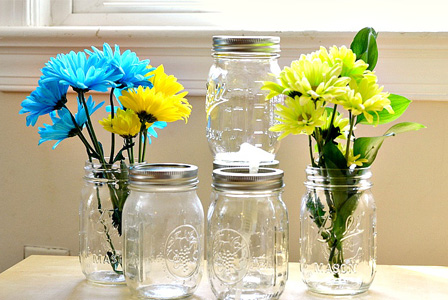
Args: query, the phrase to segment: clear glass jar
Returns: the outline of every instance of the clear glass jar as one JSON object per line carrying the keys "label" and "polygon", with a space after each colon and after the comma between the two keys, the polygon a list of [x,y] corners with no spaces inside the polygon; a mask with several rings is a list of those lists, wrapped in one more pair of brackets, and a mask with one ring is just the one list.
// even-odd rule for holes
{"label": "clear glass jar", "polygon": [[277,299],[283,292],[288,275],[288,217],[286,207],[281,198],[281,194],[283,190],[283,171],[277,169],[261,168],[258,173],[249,173],[249,169],[243,167],[217,169],[213,171],[213,189],[211,203],[208,213],[208,234],[207,251],[208,273],[209,279],[213,292],[218,299],[258,299]]}
{"label": "clear glass jar", "polygon": [[96,160],[92,162],[87,161],[85,167],[84,185],[81,192],[81,199],[79,212],[80,228],[79,232],[80,248],[79,258],[80,260],[82,271],[90,282],[101,284],[125,284],[125,279],[123,273],[122,260],[121,217],[121,209],[129,193],[128,187],[128,168],[122,161],[115,164],[102,164]]}
{"label": "clear glass jar", "polygon": [[275,159],[275,154],[279,148],[278,133],[270,132],[269,128],[278,122],[274,119],[275,105],[284,101],[282,95],[266,101],[267,91],[261,89],[264,81],[272,81],[277,79],[272,75],[278,75],[280,71],[278,60],[280,49],[280,38],[265,36],[214,36],[213,41],[213,52],[214,62],[210,69],[207,82],[206,111],[207,121],[206,136],[215,160],[222,164],[229,162],[265,161],[269,162]]}
{"label": "clear glass jar", "polygon": [[300,262],[303,280],[310,290],[315,293],[331,295],[352,295],[364,292],[368,289],[374,278],[376,267],[376,209],[374,199],[371,192],[371,173],[369,168],[360,168],[344,170],[334,169],[324,169],[308,167],[306,171],[307,175],[306,184],[307,190],[302,199],[301,212]]}
{"label": "clear glass jar", "polygon": [[190,296],[194,293],[198,286],[202,276],[203,266],[203,253],[204,217],[203,207],[196,193],[198,168],[192,165],[182,164],[143,164],[130,169],[130,186],[131,194],[126,202],[123,213],[124,267],[127,285],[135,295],[141,298],[158,299],[176,299]]}

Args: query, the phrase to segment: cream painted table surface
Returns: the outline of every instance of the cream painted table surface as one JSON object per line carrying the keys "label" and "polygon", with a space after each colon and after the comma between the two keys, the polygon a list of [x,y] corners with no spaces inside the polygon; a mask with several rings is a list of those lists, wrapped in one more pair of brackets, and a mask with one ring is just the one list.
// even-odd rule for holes
{"label": "cream painted table surface", "polygon": [[[53,299],[57,300],[74,299],[78,300],[125,299],[134,299],[125,285],[119,286],[99,286],[88,283],[81,271],[78,258],[71,256],[31,256],[11,268],[0,274],[0,300],[29,300]],[[414,299],[423,300],[429,299],[448,300],[448,267],[404,266],[393,266],[379,265],[377,269],[377,273],[369,292],[353,297],[339,297],[333,299],[399,299],[410,300]],[[332,297],[324,297],[312,294],[306,291],[306,286],[302,283],[298,263],[289,263],[289,278],[284,293],[279,299],[283,300],[294,299],[332,299]],[[201,300],[215,299],[211,291],[205,274],[195,295],[188,299]]]}

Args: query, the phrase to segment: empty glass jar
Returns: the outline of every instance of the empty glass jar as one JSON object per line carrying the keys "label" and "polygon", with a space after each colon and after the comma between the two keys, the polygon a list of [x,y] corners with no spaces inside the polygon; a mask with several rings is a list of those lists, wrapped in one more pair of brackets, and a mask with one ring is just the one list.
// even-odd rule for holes
{"label": "empty glass jar", "polygon": [[202,205],[196,193],[198,170],[196,166],[184,164],[144,164],[130,168],[130,187],[131,192],[126,202],[123,213],[124,268],[127,285],[135,295],[141,298],[158,299],[175,299],[187,297],[193,294],[197,288],[202,276],[204,220],[204,215]]}
{"label": "empty glass jar", "polygon": [[258,299],[277,299],[283,292],[288,275],[288,219],[286,207],[281,198],[283,187],[283,171],[277,169],[261,168],[258,173],[250,173],[247,167],[217,169],[213,171],[213,189],[211,203],[208,213],[208,227],[207,256],[209,280],[214,294],[219,299]]}
{"label": "empty glass jar", "polygon": [[274,116],[275,105],[283,102],[281,95],[266,101],[267,91],[261,89],[264,81],[273,81],[280,72],[278,64],[280,38],[267,36],[214,36],[213,41],[213,52],[214,62],[210,69],[207,83],[206,110],[207,121],[206,134],[210,148],[213,153],[215,160],[222,164],[236,162],[242,163],[251,161],[262,162],[269,162],[274,160],[279,144],[277,140],[279,133],[270,132],[269,128],[276,123]]}

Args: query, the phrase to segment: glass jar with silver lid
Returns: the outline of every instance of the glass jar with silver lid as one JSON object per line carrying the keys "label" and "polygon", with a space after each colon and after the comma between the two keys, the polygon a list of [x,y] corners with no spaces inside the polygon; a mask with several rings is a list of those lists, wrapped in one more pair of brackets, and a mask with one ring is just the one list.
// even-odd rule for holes
{"label": "glass jar with silver lid", "polygon": [[198,168],[192,165],[182,164],[142,164],[131,168],[129,179],[130,194],[126,202],[123,214],[124,268],[126,283],[133,293],[140,298],[159,299],[176,299],[190,296],[196,291],[202,276],[203,258],[204,215],[202,205],[196,193]]}
{"label": "glass jar with silver lid", "polygon": [[260,168],[258,173],[250,173],[248,167],[226,168],[213,170],[213,189],[211,203],[208,213],[208,230],[207,251],[208,273],[210,283],[215,296],[219,299],[277,299],[283,292],[288,275],[288,217],[286,207],[281,198],[281,194],[283,190],[283,170],[267,168]]}
{"label": "glass jar with silver lid", "polygon": [[214,156],[214,160],[221,164],[229,163],[268,162],[273,161],[279,146],[278,133],[270,132],[269,128],[276,123],[274,116],[275,105],[284,101],[281,95],[266,101],[267,91],[261,89],[264,81],[273,81],[280,72],[278,61],[280,49],[280,38],[271,36],[214,36],[213,41],[213,52],[214,62],[210,69],[207,82],[206,107],[207,124],[206,134],[210,148]]}

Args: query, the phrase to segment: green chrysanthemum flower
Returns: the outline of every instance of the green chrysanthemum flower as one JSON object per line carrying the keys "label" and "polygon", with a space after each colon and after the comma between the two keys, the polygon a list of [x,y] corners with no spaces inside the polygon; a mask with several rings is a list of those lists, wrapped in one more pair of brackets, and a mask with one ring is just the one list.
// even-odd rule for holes
{"label": "green chrysanthemum flower", "polygon": [[328,63],[330,67],[337,65],[341,65],[342,69],[340,75],[358,80],[362,79],[364,72],[368,69],[368,64],[361,60],[356,60],[356,54],[352,50],[347,48],[343,46],[339,48],[334,46],[329,49],[329,53],[326,48],[322,47],[318,53],[319,58],[323,61]]}
{"label": "green chrysanthemum flower", "polygon": [[295,99],[289,98],[285,99],[285,105],[278,104],[276,107],[277,108],[276,113],[279,116],[275,119],[282,123],[273,126],[268,130],[275,132],[280,132],[282,133],[278,139],[280,140],[290,134],[296,135],[301,134],[311,135],[316,127],[323,126],[325,122],[322,118],[325,108],[320,101],[315,102],[310,101],[304,105],[300,105],[299,97],[297,95]]}
{"label": "green chrysanthemum flower", "polygon": [[351,78],[340,76],[342,69],[340,65],[335,65],[331,67],[328,63],[316,58],[311,55],[302,55],[299,60],[292,62],[291,67],[285,67],[278,77],[280,84],[272,82],[265,82],[262,89],[271,91],[267,97],[269,99],[280,94],[286,95],[292,98],[298,98],[300,105],[305,105],[310,101],[325,101],[330,102],[335,98],[340,96],[346,92],[346,87]]}
{"label": "green chrysanthemum flower", "polygon": [[342,105],[346,110],[351,111],[353,115],[358,115],[363,114],[366,119],[369,123],[373,123],[373,118],[372,113],[378,115],[378,112],[385,109],[392,115],[394,112],[391,106],[391,102],[388,98],[390,94],[388,93],[382,92],[383,88],[378,86],[376,76],[371,72],[367,72],[365,76],[358,82],[355,80],[351,80],[349,85],[350,87],[350,91],[341,97],[334,101],[334,103]]}

